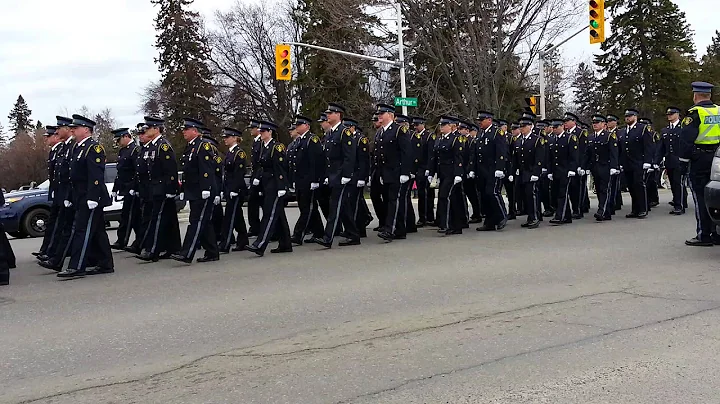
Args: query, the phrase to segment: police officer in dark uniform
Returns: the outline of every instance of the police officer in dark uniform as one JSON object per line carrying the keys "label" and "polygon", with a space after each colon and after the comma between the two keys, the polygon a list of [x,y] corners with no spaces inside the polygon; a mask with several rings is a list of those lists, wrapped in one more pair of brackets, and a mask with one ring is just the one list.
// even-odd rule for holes
{"label": "police officer in dark uniform", "polygon": [[189,223],[181,250],[170,257],[174,260],[186,263],[192,262],[199,243],[205,251],[204,257],[198,258],[197,262],[210,262],[219,260],[219,254],[215,232],[211,221],[214,208],[220,199],[220,191],[216,173],[217,165],[215,158],[219,154],[213,144],[203,137],[200,131],[204,126],[202,122],[189,118],[184,118],[183,138],[188,142],[181,160],[181,168],[183,172],[183,179],[180,192],[184,200],[188,201],[190,208]]}
{"label": "police officer in dark uniform", "polygon": [[555,201],[553,201],[551,189],[552,187],[551,180],[549,176],[550,172],[549,171],[550,151],[552,147],[553,140],[550,135],[552,132],[552,128],[549,121],[543,119],[536,122],[536,134],[542,138],[545,142],[546,148],[545,146],[546,155],[544,161],[544,165],[541,178],[539,182],[540,194],[540,198],[543,208],[538,220],[542,221],[544,217],[550,217],[554,216],[555,210]]}
{"label": "police officer in dark uniform", "polygon": [[590,126],[583,122],[578,122],[582,130],[578,139],[579,149],[585,153],[580,156],[583,174],[581,178],[580,177],[581,183],[580,192],[581,190],[580,200],[581,212],[582,214],[589,213],[590,206],[588,188],[588,178],[590,174],[589,162],[587,159],[587,148],[589,141]]}
{"label": "police officer in dark uniform", "polygon": [[472,210],[472,214],[468,214],[468,225],[482,222],[481,203],[475,177],[470,177],[471,166],[470,162],[472,153],[475,149],[475,144],[477,140],[477,131],[472,132],[473,124],[461,118],[458,127],[458,133],[464,137],[466,141],[463,150],[463,164],[465,168],[465,173],[462,184],[462,190],[467,198],[463,200],[466,206],[465,210],[468,211],[467,200]]}
{"label": "police officer in dark uniform", "polygon": [[493,121],[493,113],[486,111],[480,111],[477,118],[479,131],[474,144],[467,146],[473,148],[470,154],[470,178],[475,178],[478,193],[481,199],[480,204],[484,210],[485,218],[484,225],[476,229],[480,231],[493,231],[503,229],[507,223],[507,213],[504,201],[501,194],[502,182],[506,175],[506,166],[508,158],[508,143],[505,138],[505,134]]}
{"label": "police officer in dark uniform", "polygon": [[[215,147],[216,153],[215,157],[216,167],[215,171],[216,177],[216,182],[220,190],[222,189],[222,171],[223,159],[218,150],[217,149],[219,145],[218,141],[212,135],[210,129],[204,127],[199,129],[204,140],[211,143],[211,145]],[[222,240],[223,207],[221,201],[223,196],[221,190],[220,199],[214,200],[214,206],[212,212],[211,224],[216,236],[216,240]]]}
{"label": "police officer in dark uniform", "polygon": [[514,161],[514,166],[519,168],[519,180],[522,187],[525,200],[525,208],[527,212],[527,221],[520,226],[531,229],[539,227],[540,208],[538,184],[542,174],[542,169],[544,165],[545,153],[545,140],[541,137],[537,135],[533,129],[533,115],[525,113],[519,120],[521,135],[519,139],[521,146],[520,150],[515,152]]}
{"label": "police officer in dark uniform", "polygon": [[285,253],[293,251],[290,232],[284,208],[286,203],[285,198],[290,185],[288,178],[288,164],[285,146],[273,138],[273,134],[277,131],[277,124],[267,121],[259,121],[259,129],[261,145],[258,170],[261,190],[264,197],[263,216],[258,237],[251,246],[246,249],[262,257],[272,236],[279,240],[278,248],[271,249],[271,253]]}
{"label": "police officer in dark uniform", "polygon": [[653,129],[652,122],[649,118],[640,118],[638,122],[646,125],[647,130],[652,133],[653,141],[653,155],[652,168],[646,176],[646,183],[648,206],[648,212],[652,210],[652,208],[659,205],[659,196],[658,189],[661,178],[660,179],[661,174],[660,165],[661,161],[658,155],[658,149],[661,138],[661,134]]}
{"label": "police officer in dark uniform", "polygon": [[113,187],[111,196],[114,200],[120,195],[123,199],[123,206],[119,226],[117,232],[118,237],[116,242],[110,246],[112,249],[123,250],[129,245],[130,235],[134,230],[136,239],[140,238],[144,235],[140,233],[141,211],[141,203],[135,195],[131,195],[130,192],[134,187],[137,180],[136,166],[138,157],[141,149],[133,139],[128,128],[120,128],[112,131],[115,142],[121,147],[118,153],[117,168],[117,175]]}
{"label": "police officer in dark uniform", "polygon": [[653,171],[654,153],[654,133],[643,124],[638,122],[638,117],[639,113],[636,109],[630,108],[625,111],[625,119],[627,125],[624,142],[624,151],[625,163],[623,167],[630,192],[632,201],[632,208],[630,213],[625,216],[628,218],[646,219],[649,209],[647,198],[647,194],[646,183],[647,175]]}
{"label": "police officer in dark uniform", "polygon": [[132,187],[128,192],[129,195],[135,197],[139,207],[139,222],[135,240],[131,245],[125,247],[125,251],[135,254],[140,254],[148,232],[149,225],[152,219],[153,200],[152,195],[151,172],[151,160],[145,157],[151,145],[145,133],[146,127],[144,122],[136,124],[136,132],[138,137],[139,145],[138,157],[135,160],[135,182]]}
{"label": "police officer in dark uniform", "polygon": [[412,123],[414,127],[416,140],[419,140],[420,148],[418,155],[417,171],[415,180],[417,185],[418,193],[418,218],[417,227],[422,227],[435,223],[435,189],[430,187],[430,181],[426,180],[429,174],[428,166],[437,136],[426,128],[426,121],[424,117],[417,116],[412,118]]}
{"label": "police officer in dark uniform", "polygon": [[564,123],[565,133],[569,138],[573,136],[577,139],[578,153],[578,166],[574,171],[577,175],[570,179],[570,199],[573,213],[572,216],[573,219],[580,219],[584,216],[581,205],[584,195],[583,188],[583,178],[585,174],[586,160],[587,137],[583,135],[583,129],[578,125],[579,119],[574,113],[566,113],[563,119]]}
{"label": "police officer in dark uniform", "polygon": [[372,141],[371,156],[370,191],[370,196],[376,216],[378,217],[379,225],[372,231],[380,231],[385,228],[387,213],[387,205],[388,201],[384,199],[383,188],[381,181],[381,171],[379,170],[381,158],[380,151],[380,147],[382,140],[383,130],[377,112],[373,114],[372,121],[376,131]]}
{"label": "police officer in dark uniform", "polygon": [[551,146],[550,161],[548,165],[550,171],[549,176],[552,181],[557,197],[556,209],[554,218],[549,221],[554,225],[560,225],[572,223],[572,215],[570,199],[571,180],[578,175],[576,171],[579,166],[579,160],[578,140],[576,135],[570,134],[565,131],[563,119],[552,119],[551,125],[554,130],[554,141]]}
{"label": "police officer in dark uniform", "polygon": [[51,247],[54,243],[57,232],[57,218],[63,201],[55,201],[53,197],[57,186],[57,180],[55,177],[55,166],[57,162],[59,153],[61,153],[64,144],[56,133],[57,126],[46,126],[46,131],[45,136],[47,146],[51,147],[47,161],[49,186],[48,191],[48,200],[51,204],[49,214],[45,224],[45,231],[42,244],[38,252],[34,252],[31,254],[42,260],[48,258],[48,251],[51,251]]}
{"label": "police officer in dark uniform", "polygon": [[[76,212],[70,259],[68,268],[58,273],[57,278],[78,278],[90,275],[110,273],[114,272],[114,265],[108,237],[105,227],[103,208],[112,204],[105,185],[105,167],[106,161],[104,148],[95,141],[92,137],[95,122],[80,115],[75,114],[71,125],[73,136],[77,142],[71,153],[70,175],[72,187],[70,195]],[[93,269],[85,271],[89,263],[96,265]]]}
{"label": "police officer in dark uniform", "polygon": [[440,136],[436,139],[434,152],[430,161],[428,181],[437,174],[439,182],[438,205],[436,215],[438,226],[438,232],[447,235],[461,234],[467,220],[461,185],[465,171],[463,160],[463,154],[465,139],[456,131],[460,119],[449,116],[441,116],[439,123]]}
{"label": "police officer in dark uniform", "polygon": [[612,220],[610,206],[614,201],[611,200],[610,185],[614,177],[620,174],[618,157],[619,147],[615,134],[606,130],[607,118],[603,115],[597,114],[592,116],[593,128],[593,132],[589,140],[587,162],[593,176],[598,202],[598,210],[594,215],[595,219],[599,221]]}
{"label": "police officer in dark uniform", "polygon": [[254,237],[258,235],[260,223],[260,210],[263,203],[263,199],[262,190],[255,184],[259,184],[259,161],[262,150],[262,144],[258,130],[259,126],[259,121],[252,119],[249,123],[248,127],[250,130],[251,136],[253,140],[251,148],[251,155],[252,177],[247,209],[248,211],[248,222],[249,228],[248,233],[248,237]]}
{"label": "police officer in dark uniform", "polygon": [[181,249],[181,239],[175,203],[175,198],[178,193],[178,171],[175,153],[169,141],[162,135],[164,131],[164,120],[153,117],[145,117],[145,135],[148,140],[147,149],[143,148],[141,158],[146,160],[149,170],[149,198],[152,198],[152,208],[151,219],[144,238],[143,251],[136,257],[145,261],[156,261],[167,258]]}
{"label": "police officer in dark uniform", "polygon": [[507,175],[503,182],[505,188],[508,201],[508,220],[515,220],[518,212],[517,183],[515,180],[515,175],[516,169],[513,164],[514,158],[513,158],[516,148],[516,143],[520,144],[518,141],[520,134],[519,125],[516,121],[511,124],[511,132],[507,134],[506,138],[508,143],[508,152]]}
{"label": "police officer in dark uniform", "polygon": [[718,237],[714,230],[715,227],[708,212],[705,200],[705,186],[709,183],[713,158],[720,142],[720,107],[712,102],[711,96],[713,85],[705,82],[693,82],[692,86],[694,106],[688,110],[687,116],[683,119],[680,137],[680,147],[678,155],[683,171],[688,164],[688,179],[695,203],[695,212],[697,225],[696,237],[686,241],[686,245],[693,246],[712,246],[714,240]]}
{"label": "police officer in dark uniform", "polygon": [[[15,256],[4,229],[2,222],[0,222],[0,286],[9,285],[10,275],[10,269],[16,268],[16,261]],[[0,206],[4,206],[5,202],[4,195],[0,187]]]}
{"label": "police officer in dark uniform", "polygon": [[407,158],[406,164],[410,164],[410,179],[405,189],[404,198],[406,202],[406,206],[404,211],[405,231],[407,233],[417,233],[416,216],[413,203],[412,202],[412,192],[417,164],[419,150],[421,146],[419,143],[415,142],[415,133],[414,129],[411,125],[411,118],[405,115],[400,114],[396,114],[395,121],[400,127],[400,131],[406,130],[411,142],[412,155]]}
{"label": "police officer in dark uniform", "polygon": [[622,209],[622,197],[621,186],[624,177],[623,172],[623,153],[624,149],[622,137],[623,136],[622,131],[618,128],[617,123],[620,119],[611,113],[606,116],[607,124],[607,130],[617,138],[618,144],[618,161],[620,174],[612,177],[610,185],[610,196],[611,200],[610,207],[611,215],[615,215],[616,211]]}
{"label": "police officer in dark uniform", "polygon": [[360,238],[367,237],[367,233],[366,228],[370,220],[369,220],[367,207],[364,203],[364,188],[369,178],[370,155],[369,144],[369,139],[360,131],[358,122],[350,118],[343,119],[343,125],[352,132],[357,145],[356,166],[350,185],[355,184],[356,188],[348,187],[350,193],[349,200],[351,200],[353,216]]}
{"label": "police officer in dark uniform", "polygon": [[288,158],[290,165],[289,171],[296,194],[300,215],[294,227],[291,242],[297,245],[302,245],[307,233],[311,233],[313,237],[321,238],[325,230],[320,215],[318,203],[318,196],[320,185],[324,179],[324,173],[326,168],[325,157],[322,144],[319,137],[310,131],[311,119],[304,116],[297,115],[294,122],[298,136],[288,148]]}
{"label": "police officer in dark uniform", "polygon": [[678,157],[679,147],[679,140],[681,132],[680,113],[680,109],[676,107],[667,107],[666,114],[669,122],[668,126],[661,130],[661,140],[658,144],[658,151],[657,155],[659,161],[664,160],[664,164],[670,184],[673,197],[672,203],[673,209],[669,214],[678,215],[684,214],[687,204],[687,191],[685,183],[685,177],[686,173],[681,170],[681,165]]}
{"label": "police officer in dark uniform", "polygon": [[[246,152],[238,145],[242,135],[240,131],[233,128],[225,127],[222,136],[228,151],[223,160],[223,174],[222,191],[227,201],[227,205],[223,219],[222,236],[218,243],[220,253],[228,253],[233,242],[237,242],[232,251],[244,251],[249,243],[243,209],[244,200],[248,193],[248,188],[244,178],[248,168]],[[237,237],[232,233],[237,232]]]}

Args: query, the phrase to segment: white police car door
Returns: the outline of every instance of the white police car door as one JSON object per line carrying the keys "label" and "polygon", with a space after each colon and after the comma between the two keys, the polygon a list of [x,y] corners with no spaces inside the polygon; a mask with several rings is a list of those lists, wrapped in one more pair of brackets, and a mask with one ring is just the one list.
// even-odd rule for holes
{"label": "white police car door", "polygon": [[104,212],[108,212],[121,211],[123,206],[123,197],[118,195],[116,198],[112,198],[112,191],[117,173],[117,168],[115,163],[106,164],[105,173],[105,184],[109,195],[111,195],[111,200],[112,204],[104,208]]}

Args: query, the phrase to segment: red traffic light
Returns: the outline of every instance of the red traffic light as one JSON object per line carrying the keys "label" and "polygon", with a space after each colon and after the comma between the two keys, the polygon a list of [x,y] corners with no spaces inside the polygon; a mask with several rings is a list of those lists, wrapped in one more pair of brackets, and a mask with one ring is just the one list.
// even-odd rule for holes
{"label": "red traffic light", "polygon": [[288,50],[283,50],[281,53],[281,57],[285,58],[285,56],[286,58],[289,54]]}
{"label": "red traffic light", "polygon": [[590,0],[589,3],[590,7],[595,8],[597,8],[599,6],[597,2],[594,0]]}

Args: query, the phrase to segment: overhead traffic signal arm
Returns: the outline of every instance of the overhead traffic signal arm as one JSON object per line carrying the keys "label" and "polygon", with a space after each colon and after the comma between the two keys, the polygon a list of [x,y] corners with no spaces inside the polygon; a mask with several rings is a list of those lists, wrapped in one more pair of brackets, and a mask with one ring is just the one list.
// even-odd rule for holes
{"label": "overhead traffic signal arm", "polygon": [[290,45],[286,44],[279,44],[275,46],[276,68],[276,80],[280,80],[287,81],[291,80],[292,75],[291,64],[291,60]]}
{"label": "overhead traffic signal arm", "polygon": [[605,42],[604,26],[605,28],[604,0],[589,0],[589,25],[590,43],[593,44]]}

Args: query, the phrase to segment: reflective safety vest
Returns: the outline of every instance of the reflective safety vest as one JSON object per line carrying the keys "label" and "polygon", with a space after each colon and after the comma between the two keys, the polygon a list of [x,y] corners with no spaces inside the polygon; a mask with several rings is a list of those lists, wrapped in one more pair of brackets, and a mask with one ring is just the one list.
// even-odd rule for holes
{"label": "reflective safety vest", "polygon": [[702,144],[709,145],[720,144],[720,108],[717,104],[712,107],[708,107],[696,106],[690,109],[690,111],[698,111],[700,121],[699,124],[699,132],[697,137],[694,142],[696,144]]}

